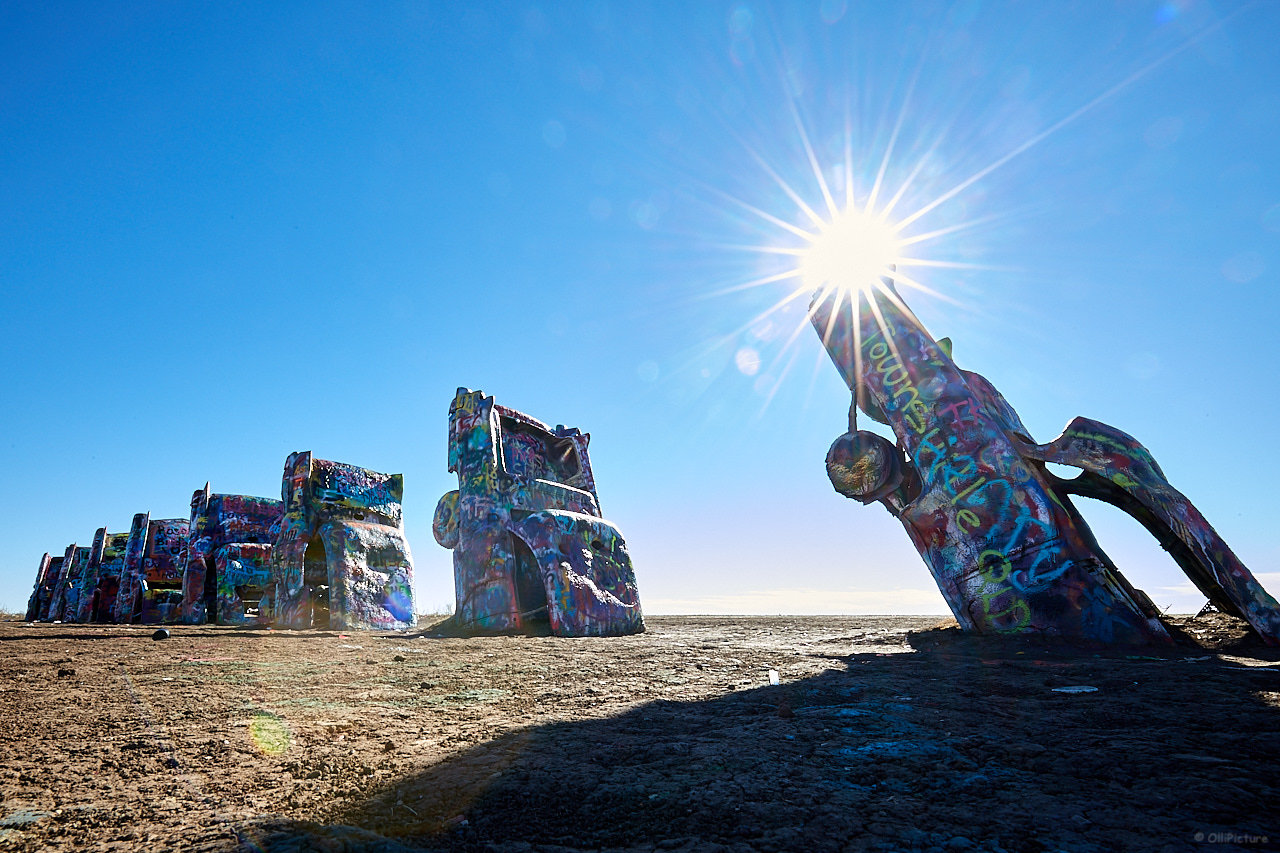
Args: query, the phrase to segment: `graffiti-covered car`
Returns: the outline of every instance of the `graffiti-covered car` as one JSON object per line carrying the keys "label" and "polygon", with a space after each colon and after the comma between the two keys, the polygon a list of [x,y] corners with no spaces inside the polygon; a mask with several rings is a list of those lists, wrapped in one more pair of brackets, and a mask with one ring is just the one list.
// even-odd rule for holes
{"label": "graffiti-covered car", "polygon": [[[1101,548],[1070,497],[1079,495],[1108,501],[1131,515],[1153,533],[1203,593],[1220,609],[1247,620],[1268,644],[1280,644],[1280,608],[1186,497],[1171,486],[1149,452],[1131,436],[1099,422],[1077,417],[1059,439],[1037,445],[1013,408],[984,376],[956,367],[948,339],[935,340],[905,304],[890,278],[866,290],[831,288],[818,291],[811,307],[811,321],[853,395],[848,431],[834,442],[825,462],[835,490],[862,503],[879,502],[902,522],[962,628],[977,633],[1042,633],[1119,644],[1172,642],[1148,596],[1133,587]],[[892,428],[896,443],[857,426],[857,411]],[[1045,466],[1049,462],[1076,467],[1084,473],[1073,479],[1061,479]]]}
{"label": "graffiti-covered car", "polygon": [[82,580],[89,560],[90,548],[71,543],[66,550],[50,599],[48,611],[43,618],[51,622],[69,621],[77,611]]}
{"label": "graffiti-covered car", "polygon": [[147,543],[150,514],[146,512],[135,514],[132,520],[125,553],[119,589],[117,593],[113,615],[116,623],[130,623],[141,619],[141,594],[145,581],[143,576],[142,565]]}
{"label": "graffiti-covered car", "polygon": [[177,622],[181,613],[183,577],[186,561],[189,519],[150,519],[148,513],[138,513],[134,518],[126,547],[122,579],[115,609],[116,621],[155,624]]}
{"label": "graffiti-covered car", "polygon": [[26,621],[36,621],[46,619],[50,601],[59,576],[64,558],[59,556],[52,556],[46,552],[41,558],[34,587],[28,605],[26,613]]}
{"label": "graffiti-covered car", "polygon": [[459,489],[443,496],[436,509],[432,530],[439,545],[453,550],[456,601],[455,622],[464,631],[536,630],[543,625],[557,636],[610,636],[643,632],[644,624],[633,567],[625,542],[617,527],[602,517],[587,449],[590,436],[575,428],[551,427],[521,412],[499,405],[485,393],[460,387],[449,409],[448,471],[458,474]]}
{"label": "graffiti-covered car", "polygon": [[384,474],[350,465],[314,458],[310,452],[292,453],[286,462],[282,487],[284,516],[270,556],[275,624],[281,627],[381,630],[409,629],[415,621],[412,593],[413,561],[403,529],[402,509],[403,475]]}
{"label": "graffiti-covered car", "polygon": [[[87,566],[81,582],[77,610],[73,621],[82,622],[113,622],[113,613],[122,574],[129,533],[110,533],[104,526],[96,531]],[[66,621],[72,621],[69,613]]]}
{"label": "graffiti-covered car", "polygon": [[244,495],[212,493],[207,482],[203,489],[196,490],[192,496],[189,541],[183,578],[182,621],[193,624],[208,623],[241,625],[270,624],[272,617],[270,602],[271,579],[270,558],[272,546],[280,531],[284,507],[279,500]]}

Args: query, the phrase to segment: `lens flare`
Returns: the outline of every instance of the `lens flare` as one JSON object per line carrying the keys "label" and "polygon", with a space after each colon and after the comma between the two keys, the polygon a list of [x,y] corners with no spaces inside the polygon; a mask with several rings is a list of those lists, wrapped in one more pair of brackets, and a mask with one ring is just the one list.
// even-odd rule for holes
{"label": "lens flare", "polygon": [[250,738],[258,749],[267,755],[273,756],[280,755],[287,751],[290,744],[290,737],[288,729],[280,717],[265,711],[258,711],[250,722],[249,729]]}
{"label": "lens flare", "polygon": [[880,277],[889,275],[899,262],[901,243],[895,230],[880,218],[861,211],[847,210],[820,228],[812,244],[800,257],[800,274],[807,290],[868,290],[878,282]]}

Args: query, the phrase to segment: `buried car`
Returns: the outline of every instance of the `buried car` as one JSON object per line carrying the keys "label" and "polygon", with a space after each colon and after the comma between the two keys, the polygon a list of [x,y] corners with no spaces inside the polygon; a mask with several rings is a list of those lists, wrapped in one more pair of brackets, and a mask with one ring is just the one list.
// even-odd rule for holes
{"label": "buried car", "polygon": [[[129,533],[109,533],[104,526],[96,531],[87,567],[82,581],[77,610],[73,620],[79,622],[113,622],[113,614],[123,568]],[[73,621],[69,613],[66,621]]]}
{"label": "buried car", "polygon": [[[823,288],[816,294],[809,313],[814,327],[853,395],[848,431],[833,443],[825,463],[836,491],[865,504],[880,502],[903,524],[962,628],[975,633],[1040,633],[1114,644],[1170,643],[1170,637],[1150,599],[1129,583],[1102,549],[1071,499],[1073,495],[1103,500],[1125,511],[1149,530],[1217,609],[1246,620],[1269,645],[1280,645],[1280,607],[1185,496],[1171,485],[1147,449],[1126,433],[1096,421],[1076,417],[1053,443],[1037,444],[1007,401],[985,377],[955,365],[949,339],[934,339],[904,302],[889,277],[866,289]],[[857,411],[892,429],[896,443],[857,426]],[[1045,463],[1073,466],[1083,473],[1069,480],[1058,477]]]}
{"label": "buried car", "polygon": [[[145,531],[140,565],[132,588],[135,596],[131,608],[131,620],[147,624],[163,624],[178,621],[182,600],[182,578],[186,562],[189,520],[184,518],[172,519],[149,519]],[[126,568],[130,565],[126,551]]]}
{"label": "buried car", "polygon": [[64,558],[59,556],[52,556],[46,552],[41,558],[34,587],[28,603],[25,620],[29,622],[44,619],[47,615],[49,604],[61,570]]}
{"label": "buried car", "polygon": [[189,523],[187,519],[151,519],[149,513],[134,514],[124,553],[119,587],[112,613],[116,622],[154,624],[177,621],[182,600],[182,575],[186,560]]}
{"label": "buried car", "polygon": [[587,449],[590,436],[570,427],[551,427],[523,413],[500,405],[483,392],[459,388],[449,410],[448,470],[458,475],[459,489],[442,496],[435,513],[432,530],[439,545],[453,550],[456,605],[454,623],[464,631],[492,632],[546,628],[558,636],[610,636],[644,632],[644,623],[631,559],[619,529],[602,517]]}
{"label": "buried car", "polygon": [[[283,516],[270,556],[275,625],[290,628],[401,630],[411,628],[415,618],[412,596],[413,561],[403,529],[402,513],[403,475],[384,474],[351,465],[313,458],[310,452],[292,453],[286,461],[282,488]],[[241,546],[241,557],[250,556]]]}
{"label": "buried car", "polygon": [[183,578],[182,620],[191,624],[208,623],[243,625],[270,624],[270,557],[272,545],[280,530],[283,507],[279,500],[244,495],[212,493],[207,482],[202,489],[197,489],[192,496],[188,552]]}

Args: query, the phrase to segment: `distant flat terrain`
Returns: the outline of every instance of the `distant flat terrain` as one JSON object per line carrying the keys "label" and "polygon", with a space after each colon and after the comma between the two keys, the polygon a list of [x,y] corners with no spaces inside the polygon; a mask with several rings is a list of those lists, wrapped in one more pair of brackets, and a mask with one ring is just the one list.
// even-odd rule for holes
{"label": "distant flat terrain", "polygon": [[237,630],[223,627],[173,627],[170,640],[152,641],[153,627],[0,624],[0,850],[394,851],[416,849],[499,852],[608,850],[767,851],[922,850],[1056,851],[1280,849],[1280,655],[1253,642],[1236,619],[1177,617],[1182,646],[1154,650],[1078,648],[1038,641],[967,638],[932,617],[650,617],[645,635],[606,639],[523,637],[448,638],[432,635]]}

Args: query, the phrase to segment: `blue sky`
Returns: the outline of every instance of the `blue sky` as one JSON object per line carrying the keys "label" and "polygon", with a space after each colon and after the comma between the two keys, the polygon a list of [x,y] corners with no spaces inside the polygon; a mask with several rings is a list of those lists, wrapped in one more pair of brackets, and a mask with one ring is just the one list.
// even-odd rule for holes
{"label": "blue sky", "polygon": [[[452,602],[450,555],[429,534],[436,499],[457,484],[446,470],[446,410],[457,386],[479,388],[543,420],[589,430],[603,511],[629,539],[645,608],[655,612],[945,612],[945,605],[902,529],[887,513],[837,496],[822,471],[826,448],[844,429],[849,395],[803,318],[805,297],[765,314],[797,289],[794,279],[742,286],[780,272],[786,259],[750,247],[796,247],[797,237],[761,215],[806,224],[788,188],[813,207],[823,203],[805,142],[825,180],[864,201],[884,163],[882,200],[902,191],[895,214],[929,209],[903,233],[957,229],[919,245],[917,256],[953,264],[916,270],[943,297],[905,293],[932,333],[953,338],[957,362],[992,379],[1040,441],[1052,440],[1075,414],[1104,420],[1138,437],[1275,595],[1280,589],[1269,484],[1280,477],[1269,436],[1280,417],[1273,336],[1280,261],[1280,53],[1280,7],[1266,2],[819,3],[272,4],[5,4],[0,13],[0,416],[0,606],[24,607],[41,553],[89,542],[97,526],[126,531],[133,512],[185,517],[193,489],[278,496],[284,457],[296,450],[406,476],[406,528],[416,561],[420,610]],[[1140,526],[1108,507],[1084,501],[1084,513],[1120,568],[1160,605],[1193,610],[1202,600]]]}

